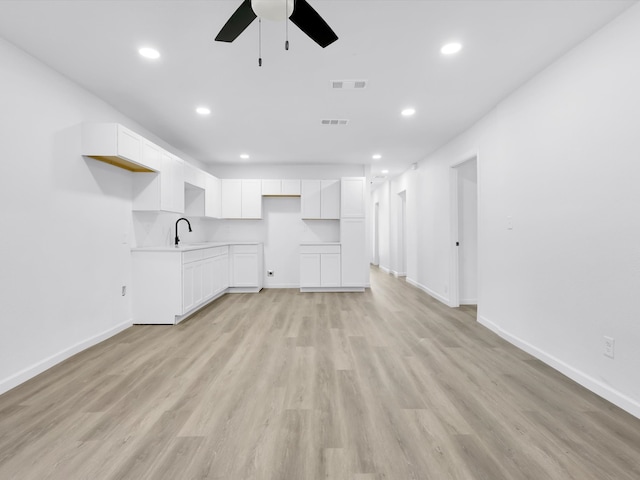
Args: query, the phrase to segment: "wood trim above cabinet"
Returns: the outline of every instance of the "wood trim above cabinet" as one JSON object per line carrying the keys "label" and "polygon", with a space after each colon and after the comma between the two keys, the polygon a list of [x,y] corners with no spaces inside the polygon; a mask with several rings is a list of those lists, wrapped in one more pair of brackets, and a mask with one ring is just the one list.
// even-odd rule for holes
{"label": "wood trim above cabinet", "polygon": [[113,156],[86,155],[87,157],[107,163],[111,165],[116,166],[133,172],[152,173],[155,171],[135,163],[127,160],[121,157]]}

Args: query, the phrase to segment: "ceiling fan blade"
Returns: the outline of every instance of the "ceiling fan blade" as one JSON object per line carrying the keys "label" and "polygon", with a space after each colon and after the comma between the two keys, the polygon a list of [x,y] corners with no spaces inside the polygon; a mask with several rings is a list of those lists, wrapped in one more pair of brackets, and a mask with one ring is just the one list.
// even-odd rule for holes
{"label": "ceiling fan blade", "polygon": [[292,22],[314,41],[324,48],[339,39],[336,34],[306,0],[296,0],[294,9],[290,19]]}
{"label": "ceiling fan blade", "polygon": [[229,42],[233,42],[252,22],[256,17],[256,15],[251,7],[251,0],[244,0],[242,3],[229,19],[215,38],[216,41]]}

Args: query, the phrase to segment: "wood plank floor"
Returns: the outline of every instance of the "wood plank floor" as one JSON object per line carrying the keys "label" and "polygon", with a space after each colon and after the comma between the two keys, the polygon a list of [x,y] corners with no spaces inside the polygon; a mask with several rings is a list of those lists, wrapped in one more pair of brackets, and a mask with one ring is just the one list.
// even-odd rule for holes
{"label": "wood plank floor", "polygon": [[295,290],[266,290],[259,294],[227,295],[178,326],[135,326],[101,344],[83,352],[0,397],[0,479],[83,479],[368,480],[451,479],[522,480],[638,480],[640,476],[640,421],[562,376],[476,323],[474,308],[449,309],[410,285],[373,269],[371,292],[347,294],[302,294]]}

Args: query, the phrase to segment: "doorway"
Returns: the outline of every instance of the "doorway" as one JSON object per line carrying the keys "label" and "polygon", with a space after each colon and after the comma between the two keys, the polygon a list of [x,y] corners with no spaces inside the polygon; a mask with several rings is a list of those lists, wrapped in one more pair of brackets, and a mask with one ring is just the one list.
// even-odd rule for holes
{"label": "doorway", "polygon": [[451,276],[452,283],[451,294],[451,306],[456,307],[463,305],[477,305],[478,301],[478,167],[477,156],[453,166],[451,170],[452,208],[452,232],[453,248]]}
{"label": "doorway", "polygon": [[406,245],[406,190],[398,193],[399,200],[398,205],[398,243],[396,272],[397,276],[402,277],[406,276],[406,255],[407,250]]}
{"label": "doorway", "polygon": [[372,261],[373,265],[378,266],[380,261],[379,258],[379,202],[374,203],[374,224],[373,247],[373,257]]}

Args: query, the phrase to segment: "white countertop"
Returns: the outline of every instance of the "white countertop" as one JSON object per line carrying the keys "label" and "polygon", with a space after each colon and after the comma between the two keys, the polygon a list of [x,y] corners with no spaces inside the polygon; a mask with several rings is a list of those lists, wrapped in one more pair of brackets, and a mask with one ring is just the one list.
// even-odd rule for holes
{"label": "white countertop", "polygon": [[159,252],[181,252],[222,246],[241,245],[260,245],[262,242],[247,242],[239,241],[237,242],[206,242],[190,244],[181,244],[177,247],[173,246],[154,246],[138,247],[130,249],[133,253],[135,251]]}

